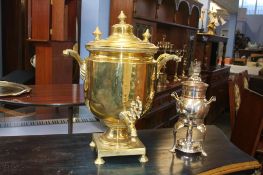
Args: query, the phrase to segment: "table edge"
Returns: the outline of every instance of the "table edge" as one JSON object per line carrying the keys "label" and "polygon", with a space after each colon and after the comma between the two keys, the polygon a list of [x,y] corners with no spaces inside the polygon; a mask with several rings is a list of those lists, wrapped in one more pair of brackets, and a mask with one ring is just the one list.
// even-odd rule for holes
{"label": "table edge", "polygon": [[217,175],[233,173],[240,171],[250,170],[255,169],[261,169],[261,164],[257,161],[250,161],[248,162],[235,163],[233,164],[227,165],[213,169],[200,173],[199,175]]}

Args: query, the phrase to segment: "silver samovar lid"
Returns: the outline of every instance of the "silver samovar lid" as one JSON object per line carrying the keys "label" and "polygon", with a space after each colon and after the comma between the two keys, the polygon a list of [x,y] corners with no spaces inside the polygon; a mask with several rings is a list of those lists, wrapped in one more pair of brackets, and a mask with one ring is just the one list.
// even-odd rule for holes
{"label": "silver samovar lid", "polygon": [[206,96],[206,91],[208,86],[209,85],[203,82],[200,75],[201,71],[200,61],[199,63],[196,59],[193,64],[193,72],[189,79],[187,81],[183,81],[182,84],[182,96],[183,96],[187,98],[194,98],[192,99],[201,98],[205,98]]}

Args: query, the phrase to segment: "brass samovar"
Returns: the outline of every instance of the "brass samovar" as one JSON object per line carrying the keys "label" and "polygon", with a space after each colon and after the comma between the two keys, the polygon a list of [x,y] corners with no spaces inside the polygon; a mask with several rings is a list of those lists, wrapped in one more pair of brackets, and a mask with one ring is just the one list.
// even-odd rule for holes
{"label": "brass samovar", "polygon": [[158,49],[155,45],[149,42],[150,34],[148,30],[143,34],[144,38],[142,41],[133,34],[133,27],[125,22],[126,16],[121,12],[118,18],[120,22],[112,26],[112,32],[108,39],[100,39],[101,34],[98,27],[94,33],[96,39],[86,44],[86,49],[90,51],[90,56],[82,60],[76,51],[68,49],[63,51],[63,55],[72,56],[78,61],[80,68],[80,72],[84,81],[85,101],[86,105],[97,118],[107,126],[107,130],[103,133],[94,133],[90,146],[96,147],[98,154],[94,164],[104,164],[103,157],[133,155],[141,155],[139,162],[147,162],[146,151],[145,147],[138,138],[135,126],[136,121],[143,116],[150,109],[156,89],[158,76],[162,67],[170,60],[178,59],[178,55],[161,54],[156,61],[154,55]]}
{"label": "brass samovar", "polygon": [[175,152],[176,149],[181,151],[185,153],[196,153],[201,152],[204,156],[206,154],[203,148],[204,138],[205,140],[206,128],[204,122],[205,117],[208,112],[210,107],[210,103],[216,100],[216,99],[213,95],[208,102],[206,99],[206,92],[208,84],[202,82],[200,76],[201,68],[200,63],[196,62],[193,69],[193,75],[186,81],[182,81],[182,95],[179,97],[175,91],[171,94],[176,100],[177,111],[179,112],[180,116],[177,122],[174,127],[174,142],[171,152]]}

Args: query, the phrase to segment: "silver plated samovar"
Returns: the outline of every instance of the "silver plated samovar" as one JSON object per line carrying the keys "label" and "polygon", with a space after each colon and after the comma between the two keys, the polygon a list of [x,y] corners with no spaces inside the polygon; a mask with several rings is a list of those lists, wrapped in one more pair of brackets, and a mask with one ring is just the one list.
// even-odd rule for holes
{"label": "silver plated samovar", "polygon": [[179,119],[174,127],[174,142],[171,152],[175,152],[176,149],[181,151],[185,153],[196,153],[200,152],[204,155],[206,155],[203,149],[203,145],[205,137],[206,132],[206,128],[204,124],[204,119],[208,112],[210,107],[210,103],[216,100],[215,97],[212,96],[208,102],[205,97],[208,84],[201,81],[200,74],[201,69],[200,68],[200,64],[195,64],[193,71],[193,75],[186,81],[182,82],[182,95],[179,97],[175,91],[170,95],[176,99],[177,109],[180,115]]}

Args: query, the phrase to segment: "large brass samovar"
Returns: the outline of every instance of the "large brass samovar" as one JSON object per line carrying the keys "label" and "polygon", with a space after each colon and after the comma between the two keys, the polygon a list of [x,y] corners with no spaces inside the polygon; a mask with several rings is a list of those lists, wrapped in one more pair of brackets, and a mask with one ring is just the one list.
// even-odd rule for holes
{"label": "large brass samovar", "polygon": [[102,157],[133,155],[141,155],[139,162],[147,162],[146,151],[145,147],[138,138],[135,126],[136,120],[140,118],[150,109],[157,85],[156,81],[161,68],[168,61],[178,59],[178,55],[161,54],[156,61],[153,56],[157,52],[158,48],[148,40],[150,36],[148,29],[144,34],[144,39],[143,41],[133,35],[133,27],[125,22],[126,17],[122,11],[118,18],[120,22],[112,26],[112,32],[108,39],[100,39],[101,34],[97,27],[94,33],[96,39],[86,44],[86,49],[90,51],[90,56],[82,61],[77,52],[69,49],[63,51],[64,55],[72,56],[77,60],[80,65],[80,72],[84,80],[85,102],[93,114],[103,122],[107,126],[107,130],[103,133],[93,133],[93,140],[90,145],[96,147],[98,154],[94,164],[104,164]]}

